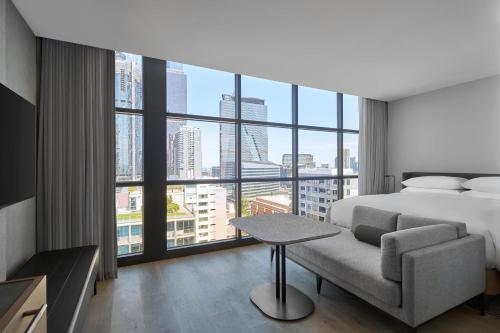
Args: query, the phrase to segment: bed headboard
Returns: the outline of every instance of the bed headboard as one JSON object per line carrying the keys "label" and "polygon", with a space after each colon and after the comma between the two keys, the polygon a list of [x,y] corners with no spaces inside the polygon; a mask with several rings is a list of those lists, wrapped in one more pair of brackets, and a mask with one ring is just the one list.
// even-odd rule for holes
{"label": "bed headboard", "polygon": [[[493,177],[491,176],[499,177],[500,175],[500,174],[494,174],[472,173],[456,173],[434,172],[403,172],[402,175],[402,181],[409,179],[409,178],[425,176],[445,176],[460,177],[468,179],[471,179],[481,177]],[[401,185],[403,189],[406,186],[402,185]]]}
{"label": "bed headboard", "polygon": [[459,177],[463,178],[470,179],[481,177],[489,177],[496,176],[496,177],[500,176],[500,174],[493,174],[471,173],[455,173],[433,172],[403,172],[402,177],[402,181],[409,179],[409,178],[425,176],[444,176]]}

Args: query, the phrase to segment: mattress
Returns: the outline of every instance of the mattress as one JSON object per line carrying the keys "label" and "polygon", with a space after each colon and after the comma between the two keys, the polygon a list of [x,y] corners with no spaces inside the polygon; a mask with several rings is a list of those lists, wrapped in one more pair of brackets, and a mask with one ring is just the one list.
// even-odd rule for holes
{"label": "mattress", "polygon": [[371,195],[347,198],[333,203],[331,213],[331,222],[337,225],[350,228],[352,223],[353,206],[360,205],[417,216],[456,221],[466,223],[468,233],[484,235],[486,243],[487,268],[495,268],[500,270],[500,200],[479,198],[456,195],[425,193],[395,193],[389,194]]}

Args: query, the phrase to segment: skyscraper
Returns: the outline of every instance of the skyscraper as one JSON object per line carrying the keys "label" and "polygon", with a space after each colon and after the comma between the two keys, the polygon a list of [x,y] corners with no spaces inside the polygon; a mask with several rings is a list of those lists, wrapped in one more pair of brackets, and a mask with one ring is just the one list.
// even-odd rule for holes
{"label": "skyscraper", "polygon": [[[235,178],[236,174],[235,163],[235,125],[221,123],[220,126],[220,166],[220,178]],[[223,94],[220,102],[219,103],[220,117],[234,117],[235,103],[234,96]]]}
{"label": "skyscraper", "polygon": [[351,157],[350,160],[350,166],[353,171],[353,172],[357,172],[358,170],[358,165],[357,158],[355,157]]}
{"label": "skyscraper", "polygon": [[142,67],[142,57],[140,56],[122,52],[115,52],[115,103],[116,107],[138,109],[142,109],[143,100]]}
{"label": "skyscraper", "polygon": [[[182,114],[187,114],[187,77],[183,70],[183,65],[175,62],[167,61],[166,73],[167,75],[167,91],[166,98],[167,112]],[[168,119],[167,124],[167,175],[176,175],[174,168],[175,164],[174,159],[174,142],[175,136],[182,126],[186,125],[186,121],[182,120]]]}
{"label": "skyscraper", "polygon": [[[267,127],[263,126],[246,125],[242,125],[241,142],[241,159],[245,162],[268,162],[268,136]],[[234,140],[235,136],[234,129],[234,125],[224,124],[220,124],[220,156],[221,178],[235,178],[235,144]],[[263,99],[242,97],[241,104],[241,113],[243,118],[250,120],[267,121],[267,107]],[[223,94],[220,103],[220,116],[230,118],[234,116],[235,104],[235,98],[231,95]]]}
{"label": "skyscraper", "polygon": [[[314,161],[314,158],[312,154],[298,154],[298,169],[309,168],[314,168],[316,165]],[[292,158],[293,158],[292,154],[283,154],[282,157],[283,176],[285,177],[289,177],[293,175],[293,167]]]}
{"label": "skyscraper", "polygon": [[122,115],[116,115],[116,176],[118,181],[133,181],[142,179],[142,172],[143,162],[142,149],[143,143],[142,138],[142,117],[138,116]]}
{"label": "skyscraper", "polygon": [[346,148],[344,148],[343,151],[343,169],[350,169],[352,168],[351,164],[350,153],[350,149]]}
{"label": "skyscraper", "polygon": [[202,174],[202,160],[201,137],[201,131],[199,128],[188,126],[182,126],[175,135],[173,148],[174,168],[174,173],[182,179],[190,179],[201,178]]}
{"label": "skyscraper", "polygon": [[[183,70],[183,65],[175,62],[167,61],[167,66],[166,70],[167,76],[167,91],[166,98],[167,112],[171,113],[186,114],[187,112],[187,77]],[[185,121],[179,121],[168,122],[167,131],[173,135],[185,124]]]}

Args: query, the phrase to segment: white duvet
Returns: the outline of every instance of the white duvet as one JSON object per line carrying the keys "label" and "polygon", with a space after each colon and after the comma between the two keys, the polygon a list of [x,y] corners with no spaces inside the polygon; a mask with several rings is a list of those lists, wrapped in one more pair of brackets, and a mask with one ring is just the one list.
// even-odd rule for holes
{"label": "white duvet", "polygon": [[418,216],[442,219],[467,223],[468,233],[482,234],[486,240],[486,251],[487,267],[500,269],[500,200],[478,198],[456,195],[421,193],[395,193],[389,194],[362,196],[349,198],[337,201],[332,205],[331,216],[332,223],[351,228],[353,206],[360,205]]}

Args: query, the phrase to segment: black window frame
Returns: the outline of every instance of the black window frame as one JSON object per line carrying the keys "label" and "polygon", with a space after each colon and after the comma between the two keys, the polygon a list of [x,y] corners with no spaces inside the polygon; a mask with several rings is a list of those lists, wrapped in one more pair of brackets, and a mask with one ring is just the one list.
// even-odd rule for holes
{"label": "black window frame", "polygon": [[[144,204],[144,179],[145,181],[144,156],[143,156],[142,177],[140,181],[135,180],[121,181],[117,181],[115,177],[115,188],[128,187],[142,187],[143,200],[142,205],[143,205],[142,224],[142,235],[143,239],[142,246],[144,252],[144,233],[145,227]],[[142,149],[143,155],[144,153],[144,146],[145,118],[145,111],[144,98],[142,104],[142,108],[130,108],[116,107],[116,104],[114,104],[114,108],[115,120],[117,115],[136,116],[142,118],[142,131],[143,139],[142,141],[143,145]],[[121,246],[117,244],[117,256],[118,264],[125,258],[130,257],[132,258],[142,256],[142,252],[131,252],[132,245],[137,243],[131,243],[127,244],[129,249],[128,253],[122,255],[118,254],[118,248]],[[143,68],[142,74],[143,76],[143,90],[144,88],[144,57],[142,57],[143,63],[142,62]],[[131,229],[129,226],[129,239],[131,236]],[[116,214],[115,216],[115,224],[116,222]],[[116,195],[116,189],[115,192]]]}
{"label": "black window frame", "polygon": [[[165,190],[168,185],[225,184],[235,184],[235,206],[236,216],[241,216],[242,184],[254,182],[283,182],[288,181],[292,183],[292,213],[299,215],[299,181],[316,180],[337,180],[338,201],[343,198],[343,179],[357,179],[358,175],[343,175],[343,134],[359,134],[359,130],[343,129],[343,93],[337,93],[336,128],[298,124],[298,85],[290,84],[292,101],[291,105],[292,123],[281,123],[241,119],[241,74],[234,74],[235,110],[235,118],[228,118],[191,114],[182,114],[167,112],[166,104],[167,86],[166,61],[142,56],[143,72],[143,106],[141,110],[115,108],[115,114],[124,114],[141,115],[143,119],[143,176],[141,181],[116,182],[116,187],[131,186],[141,186],[143,193],[143,252],[118,256],[118,265],[122,266],[157,260],[166,259],[259,243],[251,237],[243,237],[241,231],[238,230],[234,239],[212,241],[167,249],[166,231],[167,219]],[[235,124],[235,150],[236,170],[234,179],[207,179],[167,180],[166,131],[166,119],[201,121]],[[288,177],[243,178],[241,174],[241,128],[244,124],[292,129],[292,175]],[[337,175],[299,176],[298,171],[298,130],[309,130],[325,132],[337,133]]]}

